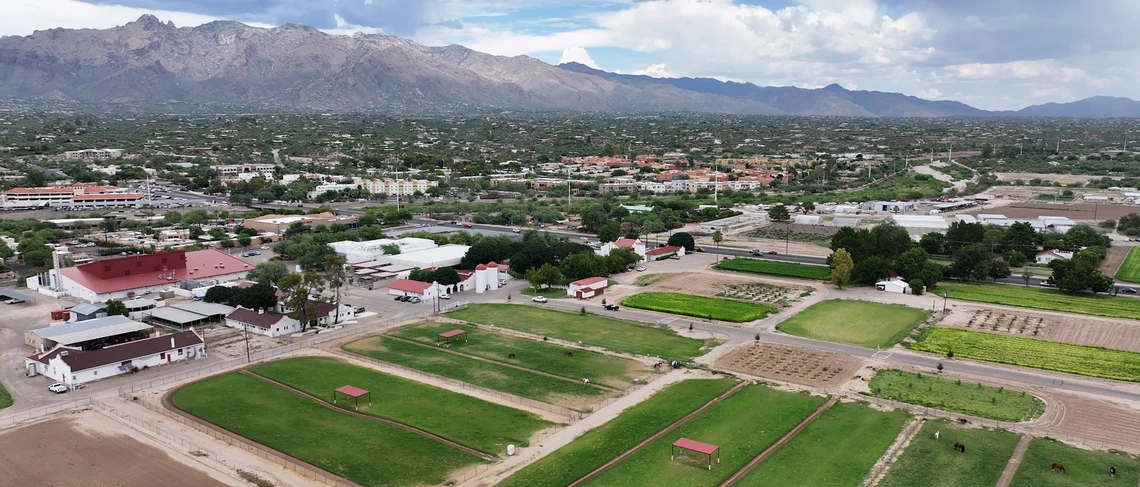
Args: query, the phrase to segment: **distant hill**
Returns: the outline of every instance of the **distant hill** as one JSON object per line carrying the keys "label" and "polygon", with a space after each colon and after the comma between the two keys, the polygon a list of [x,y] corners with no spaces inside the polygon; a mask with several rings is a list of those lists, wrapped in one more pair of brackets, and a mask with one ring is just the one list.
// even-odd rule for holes
{"label": "distant hill", "polygon": [[1016,111],[1015,115],[1023,116],[1064,117],[1089,118],[1129,118],[1140,117],[1140,102],[1126,98],[1118,97],[1096,96],[1068,103],[1050,103],[1035,105]]}

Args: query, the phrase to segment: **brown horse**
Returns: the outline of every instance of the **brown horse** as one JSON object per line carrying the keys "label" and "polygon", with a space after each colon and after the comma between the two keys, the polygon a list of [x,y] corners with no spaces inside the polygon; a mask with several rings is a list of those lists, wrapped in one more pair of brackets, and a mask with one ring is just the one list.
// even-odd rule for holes
{"label": "brown horse", "polygon": [[565,350],[564,355],[568,357],[573,357],[573,353],[570,351],[566,351]]}
{"label": "brown horse", "polygon": [[512,352],[513,353],[509,353],[508,358],[510,359],[514,359],[516,358],[516,354]]}
{"label": "brown horse", "polygon": [[965,445],[961,443],[955,443],[953,446],[954,449],[962,453],[965,453],[966,449]]}
{"label": "brown horse", "polygon": [[1063,474],[1067,474],[1067,471],[1064,465],[1057,463],[1052,463],[1050,467],[1051,472],[1052,471],[1058,470]]}

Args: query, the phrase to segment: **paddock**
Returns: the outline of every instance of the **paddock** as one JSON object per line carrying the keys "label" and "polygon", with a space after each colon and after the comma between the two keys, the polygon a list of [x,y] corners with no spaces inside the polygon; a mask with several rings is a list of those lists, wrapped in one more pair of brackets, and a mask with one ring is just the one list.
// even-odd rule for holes
{"label": "paddock", "polygon": [[708,462],[708,468],[710,471],[713,464],[712,458],[715,453],[716,457],[716,463],[720,464],[720,447],[716,445],[701,442],[685,438],[680,438],[671,445],[670,456],[671,460],[675,460],[676,456],[684,455],[688,452],[692,452],[707,456]]}

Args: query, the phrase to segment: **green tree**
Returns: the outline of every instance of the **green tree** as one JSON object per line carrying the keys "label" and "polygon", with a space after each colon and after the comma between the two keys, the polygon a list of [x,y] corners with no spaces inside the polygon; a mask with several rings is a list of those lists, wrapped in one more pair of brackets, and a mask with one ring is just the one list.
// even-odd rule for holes
{"label": "green tree", "polygon": [[442,267],[444,268],[439,268],[432,272],[431,277],[432,281],[441,285],[448,286],[457,284],[460,282],[460,278],[457,272],[453,269],[449,267]]}
{"label": "green tree", "polygon": [[961,279],[972,279],[983,280],[989,275],[988,264],[993,258],[992,255],[982,243],[973,243],[959,248],[954,252],[952,262],[948,270],[949,275]]}
{"label": "green tree", "polygon": [[548,263],[536,269],[531,269],[527,272],[526,277],[536,291],[541,288],[549,287],[557,284],[563,279],[562,274],[558,267]]}
{"label": "green tree", "polygon": [[669,236],[667,243],[668,246],[684,247],[687,252],[692,252],[696,246],[694,237],[690,233],[684,232],[676,232]]}
{"label": "green tree", "polygon": [[433,282],[432,279],[432,271],[425,269],[417,268],[413,268],[409,273],[407,279],[414,281],[429,283]]}
{"label": "green tree", "polygon": [[246,247],[250,246],[252,242],[252,238],[246,235],[240,235],[237,240],[240,246],[245,247]]}
{"label": "green tree", "polygon": [[279,288],[285,295],[283,302],[285,306],[294,310],[293,314],[301,323],[303,331],[307,330],[311,323],[316,317],[316,306],[325,299],[318,294],[325,284],[321,275],[315,272],[306,272],[302,274],[290,274],[282,278],[279,282]]}
{"label": "green tree", "polygon": [[923,234],[917,245],[922,248],[929,254],[942,255],[945,251],[945,237],[942,233],[934,232]]}
{"label": "green tree", "polygon": [[233,288],[225,286],[215,285],[207,290],[203,298],[203,301],[210,303],[230,304],[234,299],[235,290]]}
{"label": "green tree", "polygon": [[720,258],[719,253],[719,248],[724,238],[722,233],[719,229],[713,232],[711,237],[717,247],[718,254],[716,259],[719,263]]}
{"label": "green tree", "polygon": [[323,278],[328,287],[334,294],[336,308],[334,318],[334,323],[339,323],[339,315],[341,304],[341,295],[342,287],[350,282],[349,268],[347,264],[346,258],[337,254],[330,254],[325,256],[324,263],[324,273]]}
{"label": "green tree", "polygon": [[600,276],[606,273],[607,267],[602,257],[592,252],[582,252],[567,256],[560,265],[560,271],[565,278],[572,281],[592,277]]}
{"label": "green tree", "polygon": [[919,279],[914,279],[909,282],[910,287],[913,295],[922,295],[924,286],[926,285],[923,280]]}
{"label": "green tree", "polygon": [[386,255],[397,255],[401,253],[401,248],[396,244],[386,244],[381,246],[385,256]]}
{"label": "green tree", "polygon": [[769,220],[776,222],[785,222],[790,220],[790,214],[786,206],[778,204],[776,205],[772,205],[768,212]]}
{"label": "green tree", "polygon": [[281,279],[290,274],[290,272],[286,264],[280,261],[266,261],[258,264],[245,275],[247,280],[256,282],[265,283],[276,287]]}
{"label": "green tree", "polygon": [[882,279],[889,277],[891,268],[891,260],[880,256],[871,256],[855,263],[852,269],[850,281],[861,285],[872,285]]}
{"label": "green tree", "polygon": [[41,171],[33,168],[29,168],[24,171],[25,176],[23,180],[23,185],[27,187],[44,187],[47,183],[47,176]]}
{"label": "green tree", "polygon": [[274,310],[278,301],[276,294],[277,290],[273,287],[266,283],[258,282],[253,285],[243,289],[236,289],[233,296],[231,305],[244,307],[248,309],[255,309]]}
{"label": "green tree", "polygon": [[599,226],[596,231],[598,240],[603,243],[615,242],[620,236],[621,232],[621,226],[616,220],[609,220]]}
{"label": "green tree", "polygon": [[28,231],[19,242],[17,246],[17,250],[20,254],[20,260],[26,265],[39,268],[45,268],[53,264],[53,250],[47,246],[43,239]]}
{"label": "green tree", "polygon": [[125,304],[120,300],[115,300],[114,299],[106,301],[106,311],[108,316],[129,316],[129,311]]}
{"label": "green tree", "polygon": [[832,268],[831,273],[832,282],[840,289],[850,280],[854,265],[853,261],[849,253],[844,249],[840,248],[833,253],[831,261]]}
{"label": "green tree", "polygon": [[1136,213],[1130,213],[1121,217],[1117,223],[1117,231],[1122,234],[1133,237],[1140,236],[1140,214]]}

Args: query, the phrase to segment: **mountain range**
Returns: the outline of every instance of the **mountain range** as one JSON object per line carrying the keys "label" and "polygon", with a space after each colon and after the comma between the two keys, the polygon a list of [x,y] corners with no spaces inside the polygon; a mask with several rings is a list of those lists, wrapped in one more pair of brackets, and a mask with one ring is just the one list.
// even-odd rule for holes
{"label": "mountain range", "polygon": [[194,27],[177,27],[146,14],[135,21],[110,29],[56,29],[0,38],[0,97],[58,100],[138,110],[182,110],[198,108],[236,107],[275,110],[368,111],[417,114],[501,111],[562,111],[628,113],[695,112],[753,115],[787,115],[893,117],[1003,116],[1140,117],[1140,102],[1122,98],[1096,97],[1071,103],[1032,106],[1016,112],[989,112],[956,101],[931,101],[896,93],[848,90],[834,84],[820,89],[769,87],[704,78],[658,78],[610,73],[574,63],[553,66],[528,56],[505,57],[486,54],[460,46],[428,47],[399,37],[384,35],[333,36],[308,26],[291,24],[273,28],[258,28],[231,21],[217,21]]}

